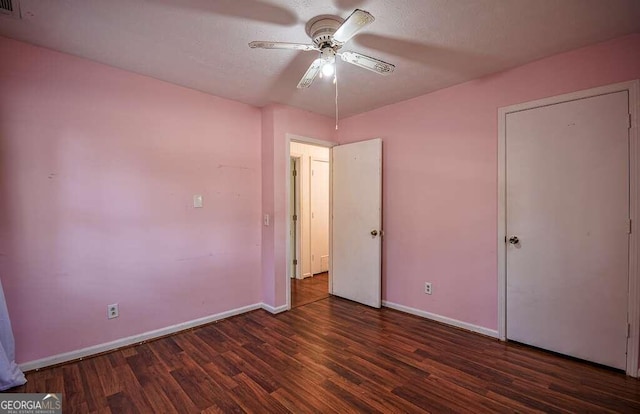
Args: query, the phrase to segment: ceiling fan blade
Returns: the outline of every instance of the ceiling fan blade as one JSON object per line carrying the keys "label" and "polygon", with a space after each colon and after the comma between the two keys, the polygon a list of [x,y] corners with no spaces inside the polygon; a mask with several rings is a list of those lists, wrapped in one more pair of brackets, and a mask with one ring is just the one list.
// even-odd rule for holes
{"label": "ceiling fan blade", "polygon": [[350,63],[355,65],[372,71],[382,75],[388,75],[394,71],[395,65],[388,63],[378,59],[374,58],[355,52],[347,51],[339,54],[343,61]]}
{"label": "ceiling fan blade", "polygon": [[311,84],[317,75],[320,71],[322,66],[322,59],[315,59],[312,63],[298,84],[296,88],[308,88]]}
{"label": "ceiling fan blade", "polygon": [[333,36],[334,40],[340,43],[345,43],[355,35],[359,31],[363,28],[372,23],[375,19],[370,13],[359,9],[356,9],[342,24],[336,31]]}
{"label": "ceiling fan blade", "polygon": [[249,43],[249,47],[253,48],[274,49],[300,50],[305,51],[310,51],[319,50],[315,45],[311,44],[290,43],[286,42],[280,42],[258,41],[254,41]]}

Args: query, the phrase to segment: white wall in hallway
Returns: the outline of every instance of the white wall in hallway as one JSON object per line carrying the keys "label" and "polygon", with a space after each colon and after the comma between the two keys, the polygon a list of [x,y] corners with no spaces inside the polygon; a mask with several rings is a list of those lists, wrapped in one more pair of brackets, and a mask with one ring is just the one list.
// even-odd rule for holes
{"label": "white wall in hallway", "polygon": [[[301,269],[302,278],[312,276],[311,262],[311,207],[310,203],[311,163],[311,159],[318,160],[329,161],[330,153],[330,149],[296,142],[291,142],[290,151],[291,157],[300,157],[300,169],[299,173],[300,185],[300,224],[301,256],[299,262]],[[328,240],[328,226],[324,230],[327,234],[318,234],[313,236],[321,239]]]}

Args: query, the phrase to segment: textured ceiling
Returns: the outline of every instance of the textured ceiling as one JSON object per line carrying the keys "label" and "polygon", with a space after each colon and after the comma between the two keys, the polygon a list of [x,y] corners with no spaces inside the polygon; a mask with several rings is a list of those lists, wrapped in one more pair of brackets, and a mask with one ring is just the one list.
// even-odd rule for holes
{"label": "textured ceiling", "polygon": [[316,52],[250,49],[247,45],[252,39],[308,43],[304,24],[315,15],[330,14],[347,17],[354,8],[362,8],[373,14],[377,20],[349,42],[342,50],[353,50],[396,64],[396,71],[387,78],[340,61],[338,68],[341,117],[355,114],[516,66],[540,58],[640,30],[640,0],[634,0],[338,0],[59,0],[55,1],[21,0],[22,20],[0,16],[0,35],[47,47],[259,107],[274,101],[330,116],[334,115],[334,87],[328,80],[317,79],[309,89],[297,90],[296,85],[308,66],[316,57]]}

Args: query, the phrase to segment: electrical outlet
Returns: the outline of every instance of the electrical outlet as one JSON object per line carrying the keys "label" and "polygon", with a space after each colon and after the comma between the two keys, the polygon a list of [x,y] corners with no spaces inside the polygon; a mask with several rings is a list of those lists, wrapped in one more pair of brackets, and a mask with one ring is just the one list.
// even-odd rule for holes
{"label": "electrical outlet", "polygon": [[430,282],[425,282],[424,290],[425,294],[431,295],[432,293],[432,283]]}
{"label": "electrical outlet", "polygon": [[117,303],[109,305],[108,304],[107,311],[107,315],[108,319],[111,319],[116,318],[119,316],[119,312],[118,305]]}

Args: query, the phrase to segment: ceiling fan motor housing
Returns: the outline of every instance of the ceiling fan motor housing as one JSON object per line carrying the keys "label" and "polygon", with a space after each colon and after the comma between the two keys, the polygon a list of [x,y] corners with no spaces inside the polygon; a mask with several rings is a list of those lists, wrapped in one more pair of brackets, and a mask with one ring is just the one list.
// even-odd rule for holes
{"label": "ceiling fan motor housing", "polygon": [[306,25],[306,32],[318,48],[322,49],[326,47],[333,47],[340,44],[333,39],[333,35],[340,26],[344,20],[336,16],[326,15],[320,15],[310,20]]}
{"label": "ceiling fan motor housing", "polygon": [[334,48],[327,46],[322,48],[321,53],[321,59],[326,62],[330,62],[331,63],[335,61],[336,52],[335,52]]}

